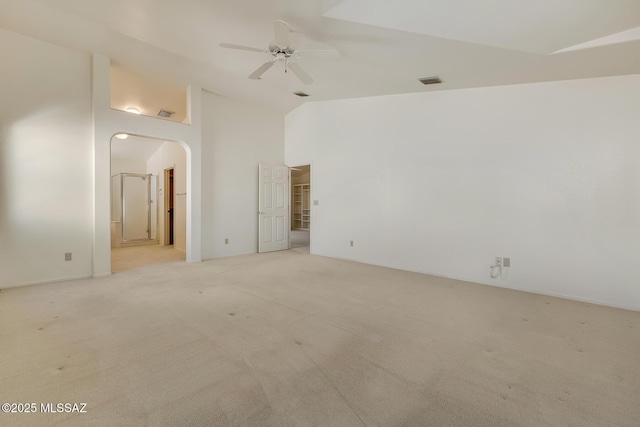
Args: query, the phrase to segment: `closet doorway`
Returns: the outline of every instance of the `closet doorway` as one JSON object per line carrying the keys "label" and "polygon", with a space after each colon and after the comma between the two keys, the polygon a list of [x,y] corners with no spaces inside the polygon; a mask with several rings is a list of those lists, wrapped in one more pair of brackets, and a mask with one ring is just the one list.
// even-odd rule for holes
{"label": "closet doorway", "polygon": [[290,243],[290,249],[298,249],[308,252],[310,247],[310,231],[312,226],[311,207],[312,202],[311,197],[311,170],[310,165],[290,167],[291,198],[291,206]]}

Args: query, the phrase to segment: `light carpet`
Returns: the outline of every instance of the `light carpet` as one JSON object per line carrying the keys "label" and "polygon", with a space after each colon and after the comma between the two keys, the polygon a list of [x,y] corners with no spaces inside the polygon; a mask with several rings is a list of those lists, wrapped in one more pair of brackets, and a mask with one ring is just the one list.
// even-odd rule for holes
{"label": "light carpet", "polygon": [[130,270],[108,277],[0,290],[0,402],[87,402],[87,413],[25,414],[0,413],[0,425],[123,426],[147,425],[190,426],[637,426],[640,419],[640,313],[327,258],[296,251],[233,257],[193,264],[176,262]]}
{"label": "light carpet", "polygon": [[111,248],[112,273],[116,273],[139,268],[143,266],[147,266],[167,263],[173,261],[185,261],[185,252],[175,249],[173,245],[167,246],[157,244],[153,245],[134,246],[115,248]]}

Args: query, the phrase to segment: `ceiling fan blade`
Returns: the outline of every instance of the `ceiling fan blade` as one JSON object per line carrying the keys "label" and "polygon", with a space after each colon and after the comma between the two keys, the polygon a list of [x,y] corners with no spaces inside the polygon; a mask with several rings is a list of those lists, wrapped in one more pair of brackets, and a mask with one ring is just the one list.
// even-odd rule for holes
{"label": "ceiling fan blade", "polygon": [[269,53],[269,52],[263,49],[262,49],[246,46],[234,44],[224,43],[220,43],[219,46],[225,48],[241,50],[264,53]]}
{"label": "ceiling fan blade", "polygon": [[308,85],[312,83],[313,83],[313,78],[296,63],[289,63],[288,65],[290,70],[305,84]]}
{"label": "ceiling fan blade", "polygon": [[281,48],[285,48],[289,46],[289,37],[290,29],[289,25],[285,22],[281,20],[275,20],[274,23],[275,43]]}
{"label": "ceiling fan blade", "polygon": [[303,56],[316,56],[326,58],[336,59],[340,57],[340,52],[336,50],[332,49],[322,49],[318,50],[314,49],[301,49],[294,52]]}
{"label": "ceiling fan blade", "polygon": [[271,61],[265,63],[256,70],[250,75],[249,76],[250,79],[259,79],[261,76],[263,74],[272,67],[274,63]]}

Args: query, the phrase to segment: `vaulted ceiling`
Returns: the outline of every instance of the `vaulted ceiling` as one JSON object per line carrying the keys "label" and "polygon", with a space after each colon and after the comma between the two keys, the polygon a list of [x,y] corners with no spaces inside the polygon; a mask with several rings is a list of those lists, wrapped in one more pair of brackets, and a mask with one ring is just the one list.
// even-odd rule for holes
{"label": "vaulted ceiling", "polygon": [[[306,101],[346,98],[640,73],[640,2],[636,0],[228,0],[186,0],[181,2],[160,0],[0,0],[0,26],[39,39],[82,51],[106,54],[118,66],[174,86],[195,83],[207,90],[235,99],[252,102],[286,113]],[[290,38],[297,49],[337,49],[340,53],[338,58],[307,56],[297,61],[316,81],[306,86],[278,63],[257,80],[247,79],[248,75],[272,57],[265,53],[220,48],[219,43],[233,43],[264,49],[274,40],[273,20],[285,20],[292,29]],[[417,78],[439,75],[445,83],[435,86],[423,86]],[[304,99],[293,95],[293,91],[303,91],[311,95]]]}

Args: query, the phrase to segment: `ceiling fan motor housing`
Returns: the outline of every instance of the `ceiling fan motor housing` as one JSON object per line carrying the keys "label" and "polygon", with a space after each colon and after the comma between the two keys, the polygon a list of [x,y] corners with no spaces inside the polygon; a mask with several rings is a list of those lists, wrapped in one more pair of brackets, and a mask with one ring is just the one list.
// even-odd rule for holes
{"label": "ceiling fan motor housing", "polygon": [[248,76],[251,80],[257,80],[277,62],[283,62],[285,74],[290,70],[299,78],[301,82],[308,85],[313,83],[313,78],[298,64],[289,58],[296,59],[300,57],[300,52],[291,46],[289,37],[290,29],[289,25],[285,22],[277,19],[274,23],[274,30],[275,40],[269,44],[268,51],[254,47],[225,43],[220,44],[221,47],[243,50],[262,53],[268,53],[272,55],[273,59],[265,63]]}
{"label": "ceiling fan motor housing", "polygon": [[279,54],[283,55],[288,58],[294,55],[295,51],[296,50],[291,47],[287,46],[288,47],[283,48],[274,43],[269,44],[269,49],[270,53],[274,56],[276,56]]}

